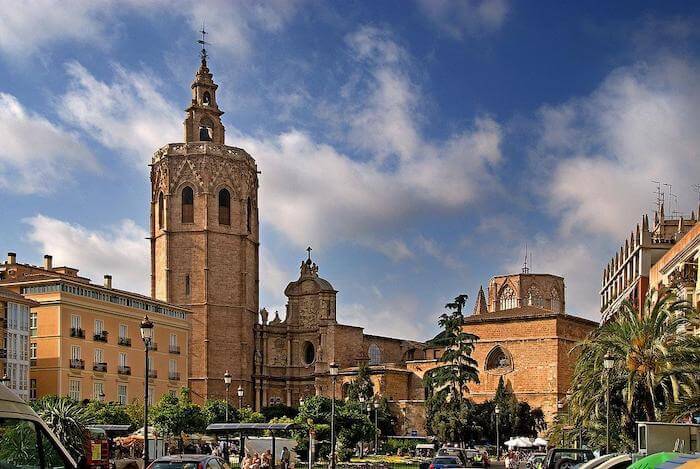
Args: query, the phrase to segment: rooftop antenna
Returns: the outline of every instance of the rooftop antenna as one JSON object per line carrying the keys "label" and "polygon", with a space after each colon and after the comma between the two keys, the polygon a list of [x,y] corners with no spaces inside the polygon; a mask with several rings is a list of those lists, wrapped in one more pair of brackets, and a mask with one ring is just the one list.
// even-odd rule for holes
{"label": "rooftop antenna", "polygon": [[[679,218],[678,203],[678,199],[677,195],[672,193],[672,185],[664,183],[664,185],[668,187],[668,197],[669,207],[671,214],[672,218]],[[673,203],[673,202],[675,199],[675,209]]]}
{"label": "rooftop antenna", "polygon": [[205,45],[209,45],[209,43],[205,41],[206,35],[207,33],[205,29],[205,24],[203,20],[201,31],[198,31],[202,34],[202,38],[196,42],[202,46],[201,51],[201,53],[200,51],[202,64],[206,65],[207,53],[205,47]]}
{"label": "rooftop antenna", "polygon": [[661,206],[663,205],[664,201],[664,194],[661,189],[662,182],[658,181],[652,181],[656,186],[656,212],[659,213],[661,212]]}
{"label": "rooftop antenna", "polygon": [[693,186],[692,184],[692,189],[696,192],[698,193],[698,203],[700,203],[700,184],[694,184]]}
{"label": "rooftop antenna", "polygon": [[524,274],[528,274],[530,270],[530,269],[528,266],[528,247],[526,242],[525,247],[525,252],[524,263],[522,269],[522,273]]}

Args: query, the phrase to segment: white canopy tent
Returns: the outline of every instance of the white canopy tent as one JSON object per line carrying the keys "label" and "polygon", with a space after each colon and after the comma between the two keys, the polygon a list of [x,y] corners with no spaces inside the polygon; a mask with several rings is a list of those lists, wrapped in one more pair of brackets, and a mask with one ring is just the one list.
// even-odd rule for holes
{"label": "white canopy tent", "polygon": [[518,448],[530,448],[536,446],[529,438],[523,437],[514,437],[504,443],[509,449]]}

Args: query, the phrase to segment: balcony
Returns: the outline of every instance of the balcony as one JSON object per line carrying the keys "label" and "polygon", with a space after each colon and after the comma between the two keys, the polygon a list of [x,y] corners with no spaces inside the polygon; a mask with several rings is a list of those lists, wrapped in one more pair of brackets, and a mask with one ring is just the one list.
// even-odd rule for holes
{"label": "balcony", "polygon": [[158,344],[155,342],[151,342],[148,348],[151,351],[157,351],[158,349]]}
{"label": "balcony", "polygon": [[131,345],[131,338],[123,337],[119,337],[118,340],[118,345],[123,346],[130,347]]}
{"label": "balcony", "polygon": [[180,373],[178,372],[169,372],[168,376],[169,380],[175,381],[179,381],[180,379]]}
{"label": "balcony", "polygon": [[102,331],[93,335],[93,339],[94,341],[103,342],[107,343],[108,332],[106,331]]}
{"label": "balcony", "polygon": [[170,344],[169,347],[169,353],[174,354],[180,354],[180,346],[178,345]]}
{"label": "balcony", "polygon": [[85,337],[85,333],[83,329],[79,327],[71,327],[70,333],[70,337],[80,338],[84,338]]}
{"label": "balcony", "polygon": [[131,367],[129,366],[119,366],[117,372],[121,375],[131,375]]}
{"label": "balcony", "polygon": [[148,377],[151,378],[157,378],[158,375],[157,370],[153,369],[149,369],[151,370],[148,370]]}
{"label": "balcony", "polygon": [[5,348],[0,348],[0,359],[6,359],[7,357],[7,349]]}
{"label": "balcony", "polygon": [[69,367],[72,369],[77,369],[84,370],[85,367],[83,359],[70,359]]}
{"label": "balcony", "polygon": [[30,361],[30,366],[36,366],[37,364],[37,359],[35,358],[31,358]]}
{"label": "balcony", "polygon": [[102,372],[107,372],[107,363],[103,362],[97,362],[93,364],[93,371]]}

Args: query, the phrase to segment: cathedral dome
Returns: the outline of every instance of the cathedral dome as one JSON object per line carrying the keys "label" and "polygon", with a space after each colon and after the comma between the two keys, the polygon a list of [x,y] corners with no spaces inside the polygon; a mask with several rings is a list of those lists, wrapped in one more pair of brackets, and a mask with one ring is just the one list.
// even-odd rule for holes
{"label": "cathedral dome", "polygon": [[309,253],[308,259],[302,262],[300,268],[300,275],[298,279],[289,283],[285,290],[285,295],[291,296],[302,294],[318,293],[322,292],[337,293],[329,281],[318,276],[318,266],[312,261]]}

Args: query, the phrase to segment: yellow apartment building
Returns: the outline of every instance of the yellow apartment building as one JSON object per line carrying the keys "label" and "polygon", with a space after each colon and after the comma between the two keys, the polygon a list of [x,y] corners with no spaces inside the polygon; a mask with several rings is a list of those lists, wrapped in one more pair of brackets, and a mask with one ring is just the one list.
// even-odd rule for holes
{"label": "yellow apartment building", "polygon": [[95,399],[124,404],[143,399],[146,366],[144,345],[140,335],[140,324],[146,314],[154,324],[154,340],[149,352],[149,401],[154,402],[163,394],[187,386],[188,362],[188,348],[190,329],[187,310],[138,294],[112,288],[111,277],[107,274],[103,285],[97,285],[80,276],[75,268],[53,266],[51,256],[45,256],[43,267],[17,263],[15,254],[10,253],[5,263],[0,265],[0,284],[38,303],[30,312],[30,397],[36,398],[51,394],[67,395],[78,400]]}

